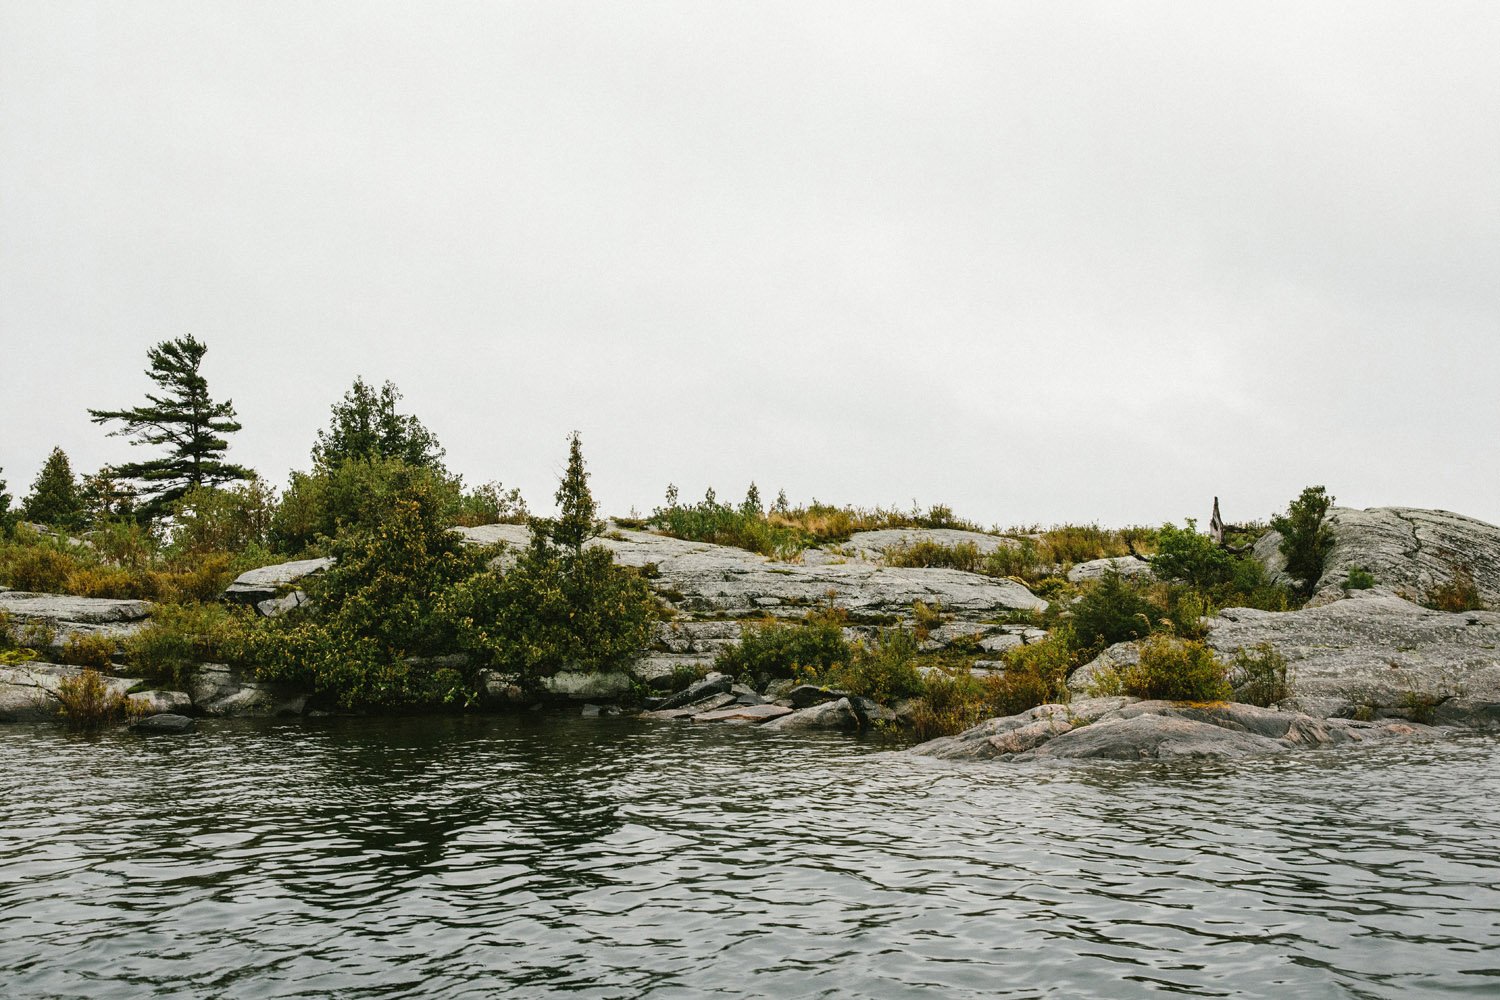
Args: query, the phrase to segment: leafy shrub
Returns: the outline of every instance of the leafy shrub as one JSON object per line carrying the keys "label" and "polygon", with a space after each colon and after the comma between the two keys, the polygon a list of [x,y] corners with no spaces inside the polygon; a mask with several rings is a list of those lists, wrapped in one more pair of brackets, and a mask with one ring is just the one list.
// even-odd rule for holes
{"label": "leafy shrub", "polygon": [[506,491],[499,482],[488,482],[460,494],[453,518],[453,524],[468,527],[504,523],[520,524],[528,521],[527,508],[518,488]]}
{"label": "leafy shrub", "polygon": [[443,610],[443,596],[456,584],[482,571],[492,553],[466,546],[448,527],[443,492],[426,469],[404,469],[381,497],[383,511],[367,513],[368,522],[339,536],[332,547],[337,564],[308,583],[314,611],[306,617],[286,616],[258,630],[249,649],[262,678],[294,682],[335,699],[343,706],[398,706],[429,703],[447,691],[438,689],[452,678],[439,678],[422,659],[454,649],[457,643],[456,624]]}
{"label": "leafy shrub", "polygon": [[1427,592],[1424,604],[1433,609],[1448,612],[1460,612],[1484,609],[1484,602],[1470,569],[1466,566],[1459,566],[1454,569],[1451,579],[1433,587]]}
{"label": "leafy shrub", "polygon": [[803,666],[810,679],[824,685],[868,697],[881,702],[888,702],[920,695],[925,688],[924,679],[916,664],[920,641],[914,632],[899,628],[881,629],[873,644],[860,643],[854,646],[849,657],[842,662],[836,662],[823,673],[813,673],[810,665]]}
{"label": "leafy shrub", "polygon": [[1309,594],[1316,585],[1334,541],[1331,529],[1325,523],[1325,517],[1335,498],[1327,494],[1324,486],[1312,486],[1303,490],[1297,499],[1291,502],[1286,514],[1273,517],[1272,525],[1282,536],[1280,551],[1286,557],[1288,574],[1302,582],[1304,592]]}
{"label": "leafy shrub", "polygon": [[2,574],[5,583],[16,590],[49,593],[63,592],[70,573],[78,567],[78,559],[70,553],[50,544],[8,545]]}
{"label": "leafy shrub", "polygon": [[61,712],[71,724],[82,727],[96,727],[118,719],[126,713],[128,700],[123,693],[112,691],[97,671],[92,669],[85,669],[80,675],[63,679],[59,684],[57,696],[62,706]]}
{"label": "leafy shrub", "polygon": [[534,545],[522,553],[513,567],[503,572],[487,571],[457,584],[443,602],[443,612],[454,622],[461,647],[488,664],[531,680],[554,673],[559,669],[606,670],[627,663],[650,643],[657,618],[655,599],[640,574],[614,563],[611,551],[595,546],[576,552]]}
{"label": "leafy shrub", "polygon": [[116,647],[115,641],[103,635],[86,633],[74,633],[65,639],[58,659],[60,663],[103,670],[111,666]]}
{"label": "leafy shrub", "polygon": [[1078,642],[1082,647],[1101,648],[1119,642],[1137,639],[1150,634],[1162,612],[1116,572],[1107,572],[1072,607],[1072,628]]}
{"label": "leafy shrub", "polygon": [[808,614],[801,623],[785,622],[769,618],[744,624],[740,642],[719,652],[715,660],[715,668],[727,674],[755,679],[826,674],[850,661],[853,652],[843,633],[844,615],[836,609],[823,609]]}
{"label": "leafy shrub", "polygon": [[1194,519],[1187,519],[1185,528],[1180,529],[1170,523],[1162,526],[1157,535],[1157,550],[1151,562],[1151,570],[1159,579],[1180,581],[1194,587],[1206,589],[1221,586],[1232,581],[1235,573],[1233,557],[1207,536],[1198,533]]}
{"label": "leafy shrub", "polygon": [[269,545],[272,520],[276,505],[275,489],[258,479],[252,479],[234,488],[199,486],[191,487],[172,507],[172,524],[171,550],[174,555],[240,551],[253,546],[263,548]]}
{"label": "leafy shrub", "polygon": [[1162,633],[1156,633],[1141,642],[1139,663],[1118,668],[1118,681],[1121,692],[1140,698],[1179,701],[1211,701],[1228,699],[1232,694],[1225,665],[1217,659],[1212,649],[1198,640],[1182,639]]}
{"label": "leafy shrub", "polygon": [[912,542],[890,548],[884,554],[884,563],[889,566],[927,568],[952,568],[976,573],[984,563],[976,545],[971,542],[962,542],[950,545],[928,539],[919,539]]}
{"label": "leafy shrub", "polygon": [[1356,566],[1349,569],[1343,590],[1350,591],[1372,589],[1376,584],[1376,579],[1372,572],[1363,567]]}
{"label": "leafy shrub", "polygon": [[252,624],[248,610],[217,604],[158,604],[144,627],[128,636],[123,643],[124,654],[133,671],[154,682],[178,688],[186,685],[197,665],[207,662],[241,662],[245,657]]}
{"label": "leafy shrub", "polygon": [[999,578],[1016,578],[1027,582],[1043,575],[1036,540],[1022,536],[1014,546],[1002,546],[985,555],[979,571],[987,575]]}
{"label": "leafy shrub", "polygon": [[1269,643],[1262,643],[1252,648],[1235,650],[1229,667],[1228,678],[1236,701],[1263,707],[1274,707],[1291,696],[1286,658]]}
{"label": "leafy shrub", "polygon": [[773,558],[790,559],[808,546],[812,540],[806,533],[791,525],[772,522],[760,514],[719,502],[711,489],[703,500],[692,506],[673,506],[656,510],[652,522],[667,535],[684,539],[738,547]]}

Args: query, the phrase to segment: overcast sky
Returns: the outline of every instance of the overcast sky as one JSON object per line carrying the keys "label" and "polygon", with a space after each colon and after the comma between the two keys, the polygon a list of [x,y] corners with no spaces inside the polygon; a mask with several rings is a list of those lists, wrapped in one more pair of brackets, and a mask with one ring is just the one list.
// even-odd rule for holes
{"label": "overcast sky", "polygon": [[944,503],[983,523],[1205,519],[1217,493],[1230,520],[1267,516],[1314,482],[1350,505],[1433,505],[1500,522],[1500,5],[1484,3],[702,3],[4,3],[0,4],[0,457],[12,493],[24,493],[50,447],[61,444],[81,472],[140,453],[87,420],[86,408],[139,403],[148,346],[190,332],[210,345],[204,368],[216,396],[233,398],[244,426],[230,453],[277,483],[306,464],[315,432],[356,375],[395,382],[469,482],[497,479],[549,509],[571,429],[581,430],[597,496],[610,513],[659,505],[666,484],[738,498],[753,478],[765,495],[864,504]]}

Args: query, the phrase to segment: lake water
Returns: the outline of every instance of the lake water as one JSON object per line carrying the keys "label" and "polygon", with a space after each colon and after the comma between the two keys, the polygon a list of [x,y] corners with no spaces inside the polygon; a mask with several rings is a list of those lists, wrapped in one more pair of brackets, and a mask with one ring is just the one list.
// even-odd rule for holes
{"label": "lake water", "polygon": [[206,723],[188,737],[77,736],[54,726],[0,728],[0,995],[10,998],[71,997],[870,997],[1331,997],[1500,996],[1500,739],[1476,736],[1220,764],[1059,766],[947,763],[892,754],[878,743],[727,728],[543,716]]}

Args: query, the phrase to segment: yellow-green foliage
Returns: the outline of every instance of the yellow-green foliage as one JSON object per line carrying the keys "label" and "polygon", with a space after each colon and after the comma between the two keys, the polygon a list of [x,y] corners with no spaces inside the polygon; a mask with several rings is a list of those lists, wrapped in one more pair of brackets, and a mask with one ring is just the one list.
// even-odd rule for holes
{"label": "yellow-green foliage", "polygon": [[58,659],[60,663],[104,670],[111,666],[112,658],[116,651],[116,641],[106,636],[97,634],[75,633],[65,639]]}
{"label": "yellow-green foliage", "polygon": [[657,604],[643,578],[633,570],[614,563],[611,551],[596,546],[578,550],[531,547],[504,573],[488,571],[457,583],[441,602],[440,610],[454,625],[459,645],[477,659],[531,682],[566,667],[578,670],[606,670],[624,665],[647,647],[654,633]]}
{"label": "yellow-green foliage", "polygon": [[212,551],[174,554],[159,548],[147,532],[113,523],[84,535],[85,545],[19,530],[14,537],[0,545],[0,581],[13,589],[101,598],[132,598],[171,602],[214,600],[234,577],[246,569],[276,561],[269,553],[254,548],[236,553]]}
{"label": "yellow-green foliage", "polygon": [[785,622],[770,618],[744,624],[740,642],[720,652],[715,661],[715,670],[754,681],[780,677],[819,676],[848,663],[854,651],[843,635],[845,616],[839,608],[825,608],[807,614],[801,623]]}
{"label": "yellow-green foliage", "polygon": [[1114,676],[1100,679],[1101,693],[1117,692],[1141,698],[1180,701],[1212,701],[1229,699],[1233,693],[1227,679],[1228,669],[1205,644],[1196,640],[1182,639],[1163,633],[1157,633],[1141,642],[1139,662],[1117,668]]}
{"label": "yellow-green foliage", "polygon": [[1460,566],[1454,569],[1452,577],[1446,582],[1436,585],[1428,591],[1425,602],[1428,607],[1445,612],[1460,612],[1483,609],[1484,603],[1471,571],[1465,566]]}
{"label": "yellow-green foliage", "polygon": [[1237,701],[1264,707],[1274,707],[1291,696],[1288,666],[1286,658],[1269,643],[1261,643],[1254,647],[1237,649],[1232,656],[1229,672],[1229,680]]}
{"label": "yellow-green foliage", "polygon": [[884,558],[885,565],[901,567],[930,567],[951,568],[972,572],[980,571],[984,561],[976,545],[971,542],[962,542],[949,545],[927,539],[921,539],[886,550]]}
{"label": "yellow-green foliage", "polygon": [[123,644],[125,658],[133,671],[153,681],[177,687],[185,684],[195,666],[205,662],[241,662],[244,658],[254,623],[249,610],[218,604],[161,604],[156,606],[146,625],[126,638]]}
{"label": "yellow-green foliage", "polygon": [[451,586],[482,571],[491,553],[466,547],[448,528],[443,497],[426,470],[415,469],[384,498],[382,511],[371,511],[365,524],[341,535],[332,548],[338,563],[308,584],[313,609],[307,614],[287,616],[254,630],[246,655],[263,678],[291,682],[331,697],[343,705],[397,706],[432,703],[450,692],[454,678],[430,668],[421,661],[456,648],[455,623],[444,613],[443,598]]}
{"label": "yellow-green foliage", "polygon": [[57,694],[62,706],[62,714],[71,724],[82,727],[96,727],[118,719],[126,713],[129,701],[123,693],[112,691],[98,672],[92,669],[85,669],[79,676],[64,679],[60,682]]}
{"label": "yellow-green foliage", "polygon": [[834,663],[823,672],[803,667],[804,676],[820,684],[887,703],[921,694],[925,688],[923,676],[916,664],[919,641],[911,631],[900,629],[882,629],[873,643],[855,643],[844,661]]}

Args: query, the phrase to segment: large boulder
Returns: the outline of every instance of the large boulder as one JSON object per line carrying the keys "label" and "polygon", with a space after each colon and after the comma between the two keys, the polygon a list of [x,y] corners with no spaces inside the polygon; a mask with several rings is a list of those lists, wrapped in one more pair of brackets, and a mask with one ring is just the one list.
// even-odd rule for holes
{"label": "large boulder", "polygon": [[37,649],[59,652],[69,638],[77,636],[105,636],[118,644],[143,627],[151,614],[152,604],[144,600],[95,598],[17,591],[0,591],[0,619],[8,623],[11,632],[23,641]]}
{"label": "large boulder", "polygon": [[1182,758],[1231,758],[1345,744],[1430,735],[1433,731],[1424,726],[1394,721],[1379,723],[1314,718],[1303,714],[1232,703],[1191,704],[1123,699],[1088,699],[1069,705],[1044,705],[1015,716],[989,720],[959,735],[934,740],[911,749],[912,754],[962,760],[1018,759],[1113,760],[1158,760]]}
{"label": "large boulder", "polygon": [[1074,584],[1098,580],[1111,573],[1128,578],[1151,576],[1151,567],[1149,561],[1130,556],[1096,559],[1076,564],[1068,571],[1067,580]]}
{"label": "large boulder", "polygon": [[[37,661],[10,666],[0,666],[0,723],[43,721],[58,718],[62,704],[57,694],[63,682],[80,676],[85,668]],[[136,679],[101,675],[106,689],[113,694],[124,694],[140,682]],[[151,692],[143,697],[142,707],[153,707],[157,704],[178,703],[162,694],[160,702],[154,699],[155,692]]]}
{"label": "large boulder", "polygon": [[[613,531],[588,543],[609,548],[622,565],[656,568],[649,582],[656,593],[682,611],[719,617],[781,616],[798,618],[810,608],[830,601],[860,618],[910,617],[914,601],[938,605],[962,618],[978,619],[1015,610],[1041,611],[1048,605],[1019,583],[951,569],[882,567],[862,562],[822,565],[778,562],[738,548],[687,541],[644,531]],[[529,543],[529,529],[518,524],[453,529],[474,545],[504,542],[516,549]]]}
{"label": "large boulder", "polygon": [[306,709],[308,695],[287,685],[257,681],[246,676],[240,671],[225,664],[207,663],[199,666],[188,687],[194,709],[205,715],[224,717],[266,717],[302,715]]}
{"label": "large boulder", "polygon": [[[1395,718],[1486,728],[1500,725],[1500,612],[1444,613],[1428,609],[1381,591],[1355,591],[1346,599],[1318,607],[1280,613],[1228,608],[1209,621],[1208,642],[1223,658],[1267,643],[1287,659],[1292,698],[1285,704],[1317,717]],[[1082,695],[1093,689],[1105,671],[1137,661],[1136,644],[1123,642],[1072,674],[1069,687]]]}
{"label": "large boulder", "polygon": [[302,603],[300,595],[289,601],[285,599],[294,596],[297,585],[311,575],[324,571],[334,563],[332,558],[315,558],[287,562],[253,569],[241,574],[225,589],[224,598],[228,601],[257,607],[263,615],[274,616]]}
{"label": "large boulder", "polygon": [[848,697],[798,710],[765,723],[764,728],[781,731],[849,731],[861,729],[865,724]]}
{"label": "large boulder", "polygon": [[[1420,604],[1434,588],[1452,582],[1458,572],[1470,574],[1484,605],[1500,609],[1500,527],[1448,511],[1397,507],[1364,509],[1332,508],[1325,519],[1335,540],[1319,580],[1315,581],[1313,605],[1341,599],[1351,570],[1357,567],[1371,572],[1378,586]],[[1254,551],[1272,576],[1285,580],[1285,561],[1279,550],[1281,535],[1272,531],[1258,542]]]}

